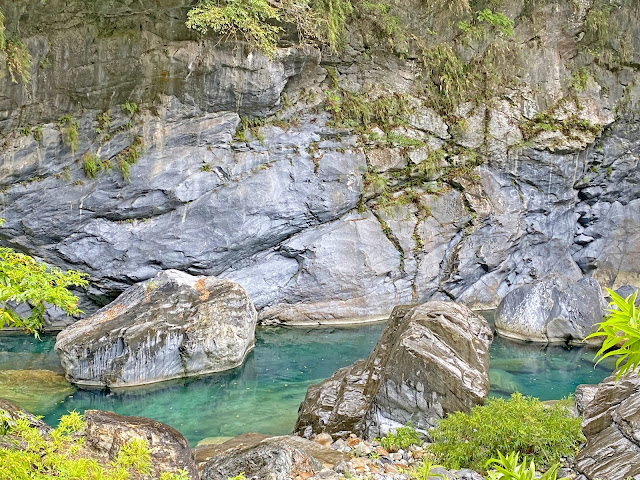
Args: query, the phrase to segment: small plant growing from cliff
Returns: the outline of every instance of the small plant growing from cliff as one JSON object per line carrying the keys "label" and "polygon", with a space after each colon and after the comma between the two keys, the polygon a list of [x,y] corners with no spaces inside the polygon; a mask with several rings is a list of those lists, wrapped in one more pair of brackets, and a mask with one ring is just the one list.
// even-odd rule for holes
{"label": "small plant growing from cliff", "polygon": [[596,364],[606,358],[613,356],[619,356],[616,362],[616,367],[623,366],[617,370],[616,381],[626,373],[636,371],[640,365],[640,310],[635,304],[638,293],[637,291],[624,299],[612,290],[607,289],[612,301],[608,310],[609,313],[603,322],[599,324],[599,329],[586,338],[604,337],[604,341],[596,356],[597,360]]}
{"label": "small plant growing from cliff", "polygon": [[4,15],[0,9],[0,51],[4,50],[6,44],[5,31],[4,21],[5,19]]}
{"label": "small plant growing from cliff", "polygon": [[67,114],[59,117],[57,124],[60,129],[63,143],[69,145],[73,154],[77,151],[79,143],[79,135],[78,131],[79,125],[77,121]]}
{"label": "small plant growing from cliff", "polygon": [[130,181],[130,166],[136,163],[144,150],[144,141],[142,137],[136,136],[130,146],[119,153],[116,157],[117,166],[121,173],[124,180],[128,182]]}
{"label": "small plant growing from cliff", "polygon": [[512,36],[514,32],[514,22],[505,15],[499,12],[494,12],[488,8],[477,12],[477,17],[478,21],[486,23],[496,28],[499,32],[505,36]]}
{"label": "small plant growing from cliff", "polygon": [[411,424],[406,424],[405,426],[399,427],[393,432],[389,432],[382,439],[377,439],[382,447],[389,451],[397,451],[400,449],[407,449],[409,446],[422,444],[423,442],[419,434]]}
{"label": "small plant growing from cliff", "polygon": [[[78,299],[67,288],[71,286],[85,287],[88,283],[86,275],[72,270],[64,272],[58,268],[48,266],[35,260],[30,256],[16,252],[12,249],[2,247],[0,251],[0,329],[5,326],[21,328],[30,333],[36,334],[42,328],[45,304],[50,304],[59,307],[69,315],[76,315],[82,313],[78,306]],[[28,304],[31,308],[30,316],[20,317],[8,306],[8,302]]]}
{"label": "small plant growing from cliff", "polygon": [[[492,467],[488,472],[487,480],[557,480],[557,472],[559,468],[559,463],[553,465],[541,476],[537,478],[535,464],[533,460],[528,464],[526,456],[523,459],[521,464],[519,452],[513,452],[509,455],[505,456],[498,452],[498,458],[492,458],[487,463],[487,468]],[[567,480],[566,477],[558,480]]]}
{"label": "small plant growing from cliff", "polygon": [[31,76],[31,56],[23,42],[17,38],[13,38],[5,42],[4,48],[4,52],[6,56],[6,64],[10,74],[13,83],[18,83],[17,78],[20,78],[24,84],[29,83]]}
{"label": "small plant growing from cliff", "polygon": [[571,403],[569,398],[548,407],[538,399],[515,393],[508,400],[500,398],[489,398],[484,406],[475,406],[469,414],[459,412],[451,414],[439,422],[438,427],[429,431],[434,443],[429,445],[429,451],[434,455],[436,460],[447,468],[469,468],[481,471],[490,459],[505,451],[529,455],[533,461],[542,466],[549,466],[559,461],[560,457],[572,457],[578,446],[584,439],[580,428],[581,420],[572,416],[569,410]]}
{"label": "small plant growing from cliff", "polygon": [[[139,107],[137,103],[128,101],[121,105],[121,109],[125,112],[131,117],[132,117],[139,111]],[[111,120],[106,111],[102,118],[104,123],[108,123],[110,126],[110,120]],[[105,119],[104,115],[108,115]]]}

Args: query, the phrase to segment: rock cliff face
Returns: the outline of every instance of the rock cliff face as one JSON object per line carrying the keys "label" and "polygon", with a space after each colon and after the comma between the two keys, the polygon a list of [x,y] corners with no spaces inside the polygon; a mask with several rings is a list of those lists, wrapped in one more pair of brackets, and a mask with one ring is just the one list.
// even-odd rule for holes
{"label": "rock cliff face", "polygon": [[[170,268],[233,279],[245,287],[264,322],[312,323],[385,318],[396,304],[451,297],[474,307],[495,307],[509,290],[554,272],[576,279],[589,274],[604,286],[639,285],[640,227],[638,68],[640,64],[640,11],[633,0],[560,2],[552,0],[504,0],[498,8],[516,25],[513,37],[501,32],[489,21],[445,9],[431,11],[417,0],[394,2],[391,10],[405,30],[386,38],[380,17],[359,8],[349,25],[346,48],[339,54],[286,40],[271,59],[238,43],[197,37],[183,25],[191,3],[183,0],[94,2],[25,0],[21,2],[0,1],[8,38],[18,34],[31,54],[31,81],[14,83],[5,68],[0,69],[0,215],[5,218],[0,241],[52,263],[90,273],[93,285],[82,301],[88,314],[133,284]],[[436,34],[423,36],[426,27]]]}
{"label": "rock cliff face", "polygon": [[640,403],[640,379],[636,373],[622,376],[617,383],[614,374],[595,386],[583,386],[576,391],[576,397],[581,394],[583,420],[582,429],[587,440],[586,444],[577,455],[575,461],[575,470],[591,479],[623,480],[627,478],[636,478],[640,473],[640,450],[638,401]]}

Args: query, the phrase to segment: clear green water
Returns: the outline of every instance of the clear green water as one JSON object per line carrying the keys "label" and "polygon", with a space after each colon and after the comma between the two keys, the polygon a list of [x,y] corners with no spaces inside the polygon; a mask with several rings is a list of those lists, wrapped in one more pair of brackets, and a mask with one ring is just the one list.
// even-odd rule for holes
{"label": "clear green water", "polygon": [[[290,432],[295,422],[298,406],[303,399],[308,386],[328,377],[337,369],[369,354],[384,327],[383,323],[347,327],[283,328],[259,328],[256,333],[256,347],[242,366],[232,371],[203,378],[169,382],[150,387],[112,391],[79,390],[58,404],[50,404],[33,413],[44,415],[47,422],[55,424],[60,416],[71,410],[83,411],[89,409],[111,410],[124,415],[135,415],[149,417],[170,425],[179,430],[193,444],[206,437],[227,437],[250,431],[272,434],[284,434]],[[497,337],[491,349],[492,395],[507,395],[515,390],[544,399],[557,399],[572,393],[579,383],[598,383],[612,371],[603,367],[593,368],[593,351],[579,348],[549,347],[513,342]],[[25,336],[7,335],[0,337],[0,370],[19,369],[44,369],[62,371],[53,349],[55,338],[45,337],[41,342]]]}

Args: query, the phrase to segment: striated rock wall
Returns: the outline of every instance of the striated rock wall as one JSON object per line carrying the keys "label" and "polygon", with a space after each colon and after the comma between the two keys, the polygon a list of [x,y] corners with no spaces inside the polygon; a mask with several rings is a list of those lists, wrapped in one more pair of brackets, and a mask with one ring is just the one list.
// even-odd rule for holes
{"label": "striated rock wall", "polygon": [[[341,54],[285,40],[272,60],[235,42],[193,35],[183,24],[190,3],[180,0],[100,3],[26,0],[18,2],[0,1],[8,35],[19,35],[32,55],[30,83],[12,83],[5,68],[0,69],[0,215],[5,218],[0,241],[55,264],[88,272],[93,283],[82,303],[88,314],[131,285],[170,268],[233,279],[245,287],[264,322],[315,323],[385,318],[396,304],[451,297],[476,308],[495,307],[509,290],[555,272],[577,279],[593,275],[603,286],[640,285],[638,161],[640,154],[637,72],[640,61],[640,11],[632,0],[561,2],[550,0],[502,1],[498,9],[514,21],[514,36],[508,37],[469,13],[464,18],[479,34],[475,36],[460,30],[455,11],[432,11],[416,0],[401,0],[390,5],[407,32],[388,38],[381,34],[380,19],[361,10],[349,25],[348,42]],[[448,45],[469,74],[449,79],[443,66],[458,65],[441,45]],[[459,80],[469,87],[448,99],[438,94]],[[607,19],[608,37],[592,23],[598,11]],[[140,108],[135,113],[120,106],[127,102]],[[421,41],[410,41],[412,31]]]}

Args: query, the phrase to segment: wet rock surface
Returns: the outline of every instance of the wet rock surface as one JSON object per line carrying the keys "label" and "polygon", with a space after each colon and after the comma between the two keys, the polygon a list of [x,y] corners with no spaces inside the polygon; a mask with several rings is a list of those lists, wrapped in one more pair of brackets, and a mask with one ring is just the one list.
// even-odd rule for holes
{"label": "wet rock surface", "polygon": [[130,288],[115,301],[92,316],[74,324],[58,334],[55,347],[69,380],[79,385],[118,387],[146,384],[176,378],[200,375],[230,369],[240,365],[254,344],[254,334],[257,317],[255,309],[244,290],[234,282],[207,277],[195,277],[182,272],[169,270]]}
{"label": "wet rock surface", "polygon": [[300,409],[294,432],[307,438],[320,433],[328,433],[337,436],[346,436],[352,433],[369,438],[386,433],[390,429],[411,421],[420,431],[425,432],[447,413],[457,411],[468,411],[475,405],[483,402],[489,390],[488,367],[488,351],[492,338],[492,333],[485,319],[463,306],[452,302],[429,302],[421,305],[396,307],[385,330],[369,358],[338,370],[333,376],[321,383],[310,387]]}
{"label": "wet rock surface", "polygon": [[500,335],[521,340],[556,343],[582,342],[584,338],[597,329],[597,324],[602,322],[604,313],[602,292],[597,280],[585,278],[575,282],[568,278],[560,275],[551,275],[531,284],[516,288],[507,294],[498,307],[495,313],[495,327]]}
{"label": "wet rock surface", "polygon": [[640,478],[640,376],[636,374],[624,375],[616,384],[614,374],[599,384],[595,390],[590,385],[580,389],[581,397],[592,398],[587,402],[582,402],[583,415],[582,430],[588,441],[575,458],[575,469],[590,480],[624,480],[628,478]]}

